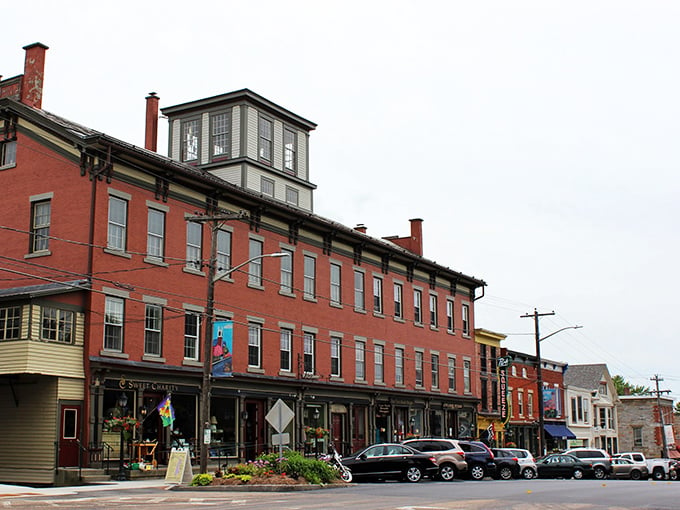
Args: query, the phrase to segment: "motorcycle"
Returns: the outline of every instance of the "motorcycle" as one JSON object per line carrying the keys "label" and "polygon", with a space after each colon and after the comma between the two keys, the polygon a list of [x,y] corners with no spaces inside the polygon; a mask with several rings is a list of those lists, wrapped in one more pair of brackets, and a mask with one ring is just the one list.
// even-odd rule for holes
{"label": "motorcycle", "polygon": [[353,478],[351,471],[347,467],[342,464],[341,457],[334,448],[332,444],[329,444],[328,453],[321,459],[325,461],[338,471],[342,480],[347,483],[351,482]]}

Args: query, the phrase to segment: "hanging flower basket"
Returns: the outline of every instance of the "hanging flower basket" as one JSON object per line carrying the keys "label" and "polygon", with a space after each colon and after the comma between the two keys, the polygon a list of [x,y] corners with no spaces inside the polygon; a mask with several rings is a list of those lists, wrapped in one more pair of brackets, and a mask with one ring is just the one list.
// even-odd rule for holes
{"label": "hanging flower basket", "polygon": [[308,440],[315,439],[323,439],[329,435],[329,430],[321,427],[313,427],[305,426],[304,431]]}
{"label": "hanging flower basket", "polygon": [[127,417],[113,418],[103,421],[103,430],[107,432],[123,432],[125,439],[129,440],[132,436],[133,432],[141,425],[140,421],[131,416],[125,416]]}

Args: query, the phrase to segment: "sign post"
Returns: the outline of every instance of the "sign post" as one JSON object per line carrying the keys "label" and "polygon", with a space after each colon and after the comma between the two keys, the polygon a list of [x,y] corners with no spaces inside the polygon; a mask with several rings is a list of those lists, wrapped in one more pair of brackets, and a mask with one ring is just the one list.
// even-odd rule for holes
{"label": "sign post", "polygon": [[289,443],[289,435],[281,433],[289,424],[295,415],[293,411],[280,399],[275,403],[265,417],[266,420],[277,432],[276,442],[279,446],[279,456],[283,457],[283,445]]}

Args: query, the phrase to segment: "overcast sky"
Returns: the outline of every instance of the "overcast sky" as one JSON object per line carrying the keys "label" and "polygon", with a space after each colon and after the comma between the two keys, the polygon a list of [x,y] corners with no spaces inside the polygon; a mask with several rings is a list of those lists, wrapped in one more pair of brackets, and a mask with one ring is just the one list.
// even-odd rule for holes
{"label": "overcast sky", "polygon": [[[372,236],[409,235],[409,218],[423,218],[425,257],[487,282],[485,297],[476,303],[476,326],[507,334],[506,347],[533,354],[533,320],[519,317],[534,310],[556,313],[540,320],[542,337],[565,326],[582,325],[583,329],[562,331],[541,344],[543,357],[572,364],[606,362],[610,371],[638,384],[651,386],[654,373],[666,379],[660,386],[680,398],[678,369],[678,258],[680,99],[680,2],[670,1],[364,1],[140,2],[27,1],[2,4],[0,73],[6,78],[23,72],[24,45],[38,41],[48,45],[43,109],[143,147],[145,95],[155,90],[165,107],[246,87],[319,125],[310,138],[311,179],[317,186],[314,212],[352,227],[363,222]],[[160,153],[167,153],[167,122],[161,121]]]}

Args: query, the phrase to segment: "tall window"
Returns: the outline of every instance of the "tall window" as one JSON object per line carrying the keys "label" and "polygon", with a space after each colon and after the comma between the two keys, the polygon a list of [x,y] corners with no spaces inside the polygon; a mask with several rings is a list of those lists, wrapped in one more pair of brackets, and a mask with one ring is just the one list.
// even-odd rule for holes
{"label": "tall window", "polygon": [[315,335],[311,333],[304,333],[303,337],[304,349],[304,370],[305,374],[315,374]]}
{"label": "tall window", "polygon": [[481,403],[481,408],[486,411],[488,408],[488,386],[486,378],[480,378],[480,385],[481,393],[480,397]]}
{"label": "tall window", "polygon": [[423,386],[423,353],[419,351],[415,351],[415,382],[416,386]]}
{"label": "tall window", "polygon": [[284,131],[284,170],[294,173],[296,169],[296,133],[291,130],[286,128]]}
{"label": "tall window", "polygon": [[189,121],[185,121],[182,125],[182,138],[181,157],[182,161],[194,161],[198,159],[199,141],[199,120],[191,120]]}
{"label": "tall window", "polygon": [[365,342],[361,341],[356,341],[355,348],[355,379],[361,381],[365,380],[365,351],[366,347]]}
{"label": "tall window", "polygon": [[448,382],[448,388],[449,392],[456,392],[456,362],[455,358],[450,357],[448,360],[447,372]]}
{"label": "tall window", "polygon": [[154,259],[163,260],[164,256],[164,245],[165,223],[165,212],[154,209],[148,209],[148,215],[147,238],[147,256]]}
{"label": "tall window", "polygon": [[313,299],[315,295],[316,262],[315,258],[306,254],[304,257],[304,297]]}
{"label": "tall window", "polygon": [[379,344],[374,346],[374,362],[375,382],[380,383],[384,383],[384,346]]}
{"label": "tall window", "polygon": [[42,318],[41,339],[69,343],[73,343],[73,336],[74,316],[73,312],[50,307],[42,307]]}
{"label": "tall window", "polygon": [[262,286],[262,260],[261,256],[263,255],[263,242],[256,239],[249,239],[249,259],[251,259],[249,266],[249,284],[258,286]]}
{"label": "tall window", "polygon": [[400,385],[404,384],[404,348],[395,348],[395,384]]}
{"label": "tall window", "polygon": [[633,437],[633,443],[635,447],[642,447],[643,445],[643,427],[637,426],[639,427],[632,427]]}
{"label": "tall window", "polygon": [[341,267],[339,264],[331,263],[330,266],[330,300],[332,304],[340,305],[342,301],[341,284]]}
{"label": "tall window", "polygon": [[[577,407],[577,401],[576,397],[572,397],[571,400],[571,423],[577,423],[578,417],[578,413],[579,409]],[[581,420],[582,418],[582,412],[581,414]]]}
{"label": "tall window", "polygon": [[231,266],[231,248],[232,236],[231,232],[223,230],[217,230],[217,251],[216,253],[217,273],[229,270]]}
{"label": "tall window", "polygon": [[271,197],[275,197],[275,181],[271,179],[265,177],[261,177],[260,190],[262,194]]}
{"label": "tall window", "polygon": [[199,349],[200,319],[199,314],[187,312],[185,315],[184,351],[184,358],[188,360],[199,360]]}
{"label": "tall window", "polygon": [[21,325],[21,306],[11,306],[9,307],[4,307],[0,308],[0,340],[18,339],[20,337]]}
{"label": "tall window", "polygon": [[280,253],[286,253],[287,255],[280,258],[280,276],[281,280],[280,285],[280,291],[287,293],[293,293],[293,258],[294,252],[286,249],[281,249]]}
{"label": "tall window", "polygon": [[418,324],[422,323],[422,292],[416,289],[413,293],[414,303],[414,322]]}
{"label": "tall window", "polygon": [[109,198],[108,227],[108,238],[107,245],[109,249],[120,251],[125,251],[126,247],[127,213],[127,201],[117,197],[111,196]]}
{"label": "tall window", "polygon": [[354,270],[354,306],[355,310],[365,310],[364,285],[364,273],[360,271]]}
{"label": "tall window", "polygon": [[463,365],[464,393],[471,393],[471,381],[470,376],[471,368],[471,364],[470,360],[464,360]]}
{"label": "tall window", "polygon": [[454,316],[454,302],[450,300],[447,300],[446,303],[447,330],[448,332],[455,333]]}
{"label": "tall window", "polygon": [[229,116],[226,112],[221,114],[213,115],[211,119],[212,121],[212,145],[211,143],[212,151],[212,156],[228,156],[229,152],[228,142],[229,134]]}
{"label": "tall window", "polygon": [[283,328],[280,332],[280,371],[291,372],[292,341],[293,335],[293,330]]}
{"label": "tall window", "polygon": [[49,238],[51,218],[51,203],[49,199],[42,201],[37,201],[32,203],[31,232],[31,253],[49,250]]}
{"label": "tall window", "polygon": [[438,309],[437,311],[438,304],[438,300],[436,295],[430,294],[429,298],[430,314],[430,326],[436,328],[438,325]]}
{"label": "tall window", "polygon": [[534,412],[534,396],[533,392],[528,392],[527,397],[527,413],[529,417],[533,416]]}
{"label": "tall window", "polygon": [[248,363],[249,367],[257,368],[261,368],[261,331],[262,333],[261,325],[256,323],[248,323]]}
{"label": "tall window", "polygon": [[484,344],[479,344],[479,351],[480,367],[480,371],[483,375],[487,373],[487,346]]}
{"label": "tall window", "polygon": [[260,117],[259,120],[259,158],[268,162],[271,162],[272,148],[272,122],[266,118]]}
{"label": "tall window", "polygon": [[14,165],[16,162],[16,148],[17,146],[16,141],[7,141],[0,144],[0,167],[4,167]]}
{"label": "tall window", "polygon": [[439,388],[439,355],[435,354],[431,354],[431,370],[432,384],[432,388]]}
{"label": "tall window", "polygon": [[518,412],[519,416],[524,416],[524,394],[522,391],[518,391],[517,396],[518,408]]}
{"label": "tall window", "polygon": [[104,349],[113,351],[122,352],[123,346],[123,332],[124,310],[124,303],[123,299],[116,297],[106,296],[105,305],[104,328]]}
{"label": "tall window", "polygon": [[465,337],[470,335],[469,308],[469,305],[463,303],[462,308],[462,333]]}
{"label": "tall window", "polygon": [[399,283],[394,283],[394,317],[399,319],[403,319],[403,286]]}
{"label": "tall window", "polygon": [[375,313],[382,314],[383,310],[383,283],[382,279],[377,277],[373,277],[373,310]]}
{"label": "tall window", "polygon": [[330,341],[331,363],[331,376],[341,377],[341,338],[331,336]]}
{"label": "tall window", "polygon": [[202,266],[202,224],[195,222],[187,222],[187,233],[186,256],[186,267],[195,270],[200,271]]}
{"label": "tall window", "polygon": [[154,304],[146,304],[145,311],[145,326],[144,349],[144,354],[148,355],[157,356],[161,356],[161,341],[162,319],[162,307]]}

